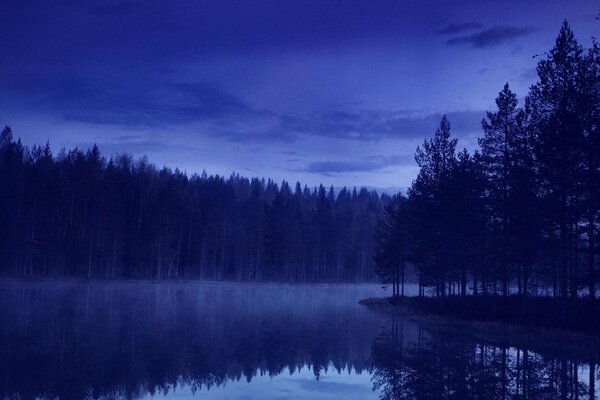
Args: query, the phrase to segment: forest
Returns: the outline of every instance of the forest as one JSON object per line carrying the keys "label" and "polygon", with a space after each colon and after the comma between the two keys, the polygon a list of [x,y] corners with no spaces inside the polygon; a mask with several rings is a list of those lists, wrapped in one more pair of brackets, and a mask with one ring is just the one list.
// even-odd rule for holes
{"label": "forest", "polygon": [[483,132],[475,151],[459,150],[457,140],[451,136],[450,122],[444,117],[433,137],[417,148],[415,158],[420,170],[407,193],[394,196],[387,205],[376,229],[376,271],[381,281],[392,285],[394,295],[404,295],[405,269],[411,264],[417,272],[421,295],[429,293],[435,296],[478,294],[524,295],[543,294],[564,298],[587,294],[594,299],[596,293],[600,224],[600,44],[593,38],[591,48],[584,49],[577,41],[566,20],[552,49],[538,57],[537,78],[521,105],[507,83],[496,98],[497,109],[490,111],[482,121]]}
{"label": "forest", "polygon": [[136,160],[126,153],[105,159],[96,145],[85,151],[76,148],[53,155],[50,145],[26,147],[6,127],[0,136],[0,275],[27,277],[68,277],[88,279],[189,279],[250,281],[334,282],[373,281],[373,232],[376,221],[389,197],[366,189],[308,188],[297,183],[293,189],[285,180],[279,185],[271,180],[243,178],[236,174],[229,176],[187,174],[177,169],[158,168],[144,157]]}
{"label": "forest", "polygon": [[521,105],[507,82],[496,98],[497,108],[485,115],[477,150],[460,149],[445,115],[433,137],[418,147],[414,158],[420,170],[407,192],[391,196],[364,189],[310,187],[256,178],[185,173],[180,170],[154,166],[144,157],[136,159],[126,153],[105,157],[96,145],[84,151],[77,148],[53,154],[49,142],[44,146],[25,147],[7,126],[0,136],[0,275],[28,277],[69,277],[89,279],[183,279],[306,282],[351,282],[379,280],[392,286],[393,295],[403,294],[405,281],[417,279],[421,294],[542,294],[573,298],[584,292],[595,298],[600,235],[600,44],[593,38],[591,48],[582,48],[565,20],[553,48],[538,57],[537,82],[531,86]]}

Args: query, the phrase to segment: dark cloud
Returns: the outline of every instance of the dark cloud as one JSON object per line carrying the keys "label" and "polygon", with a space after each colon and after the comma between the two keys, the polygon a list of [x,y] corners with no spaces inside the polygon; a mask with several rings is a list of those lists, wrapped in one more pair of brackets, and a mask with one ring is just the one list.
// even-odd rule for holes
{"label": "dark cloud", "polygon": [[[0,41],[3,45],[4,58],[9,53],[12,67],[29,66],[32,59],[42,62],[45,68],[51,67],[109,64],[127,65],[132,62],[152,63],[166,60],[199,59],[208,55],[265,52],[296,49],[324,48],[373,39],[391,40],[411,31],[407,25],[399,22],[407,10],[401,2],[386,0],[375,2],[305,0],[300,2],[283,0],[241,1],[143,1],[78,2],[33,0],[24,2],[12,1],[0,1]],[[3,37],[12,39],[3,42]]]}
{"label": "dark cloud", "polygon": [[29,97],[36,98],[40,107],[48,107],[54,112],[60,113],[65,120],[95,124],[109,124],[136,127],[153,127],[201,121],[213,121],[223,119],[239,120],[250,116],[257,117],[263,114],[260,110],[255,110],[248,104],[220,85],[213,82],[193,82],[172,84],[163,82],[154,82],[122,80],[70,78],[45,82],[32,86]]}
{"label": "dark cloud", "polygon": [[495,46],[504,43],[513,41],[516,39],[524,37],[534,32],[534,29],[530,27],[520,27],[505,25],[497,25],[466,36],[452,38],[446,41],[446,44],[451,45],[467,45],[474,48],[485,48]]}
{"label": "dark cloud", "polygon": [[[214,136],[236,143],[253,144],[284,143],[292,143],[296,141],[299,136],[291,132],[281,130],[277,128],[261,128],[260,125],[266,123],[262,115],[255,115],[253,122],[251,117],[244,123],[240,123],[230,120],[229,121],[223,120],[221,125],[215,126],[207,133]],[[249,126],[255,124],[259,126]]]}
{"label": "dark cloud", "polygon": [[[279,124],[272,132],[272,136],[277,136],[277,132],[287,136],[292,134],[296,136],[321,136],[340,139],[348,139],[364,141],[379,140],[389,138],[410,139],[430,136],[439,125],[442,115],[437,113],[427,114],[403,111],[385,111],[367,110],[369,111],[349,112],[318,113],[302,117],[279,116]],[[452,124],[454,132],[463,133],[471,133],[480,129],[480,121],[485,115],[485,111],[460,111],[447,113],[447,115]]]}
{"label": "dark cloud", "polygon": [[[3,86],[6,95],[17,94],[27,82],[33,82],[28,93],[28,101],[34,102],[36,107],[56,115],[61,115],[65,120],[95,125],[114,125],[139,129],[149,128],[164,128],[200,123],[207,125],[200,134],[217,136],[225,140],[244,143],[292,142],[302,137],[315,136],[358,141],[373,141],[390,138],[410,139],[429,136],[436,130],[442,114],[407,111],[367,110],[347,110],[307,113],[299,115],[284,114],[269,110],[259,109],[217,82],[185,82],[171,83],[167,80],[150,80],[142,78],[138,80],[123,79],[118,77],[98,79],[75,77],[45,79],[28,77],[20,80],[18,76]],[[486,114],[482,111],[464,111],[447,113],[457,133],[473,132],[479,129],[479,121]]]}
{"label": "dark cloud", "polygon": [[454,34],[463,32],[468,31],[476,30],[484,28],[483,24],[476,22],[464,22],[466,23],[453,24],[449,24],[444,27],[436,32],[437,34],[444,35]]}
{"label": "dark cloud", "polygon": [[213,83],[197,82],[193,83],[184,83],[175,85],[176,89],[189,96],[185,105],[178,106],[177,110],[183,111],[191,114],[197,117],[219,117],[244,114],[252,112],[261,113],[254,109],[248,104],[219,85]]}
{"label": "dark cloud", "polygon": [[331,175],[352,172],[367,172],[380,171],[393,166],[406,165],[410,165],[414,164],[414,159],[412,155],[392,155],[390,156],[372,156],[356,161],[318,161],[309,163],[302,171],[312,173],[317,173],[325,175]]}

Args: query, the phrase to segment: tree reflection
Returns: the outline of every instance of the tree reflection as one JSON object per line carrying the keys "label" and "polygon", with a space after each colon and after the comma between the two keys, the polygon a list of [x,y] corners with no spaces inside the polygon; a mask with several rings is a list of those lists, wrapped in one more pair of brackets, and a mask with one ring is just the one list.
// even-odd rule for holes
{"label": "tree reflection", "polygon": [[596,360],[538,353],[526,348],[503,347],[472,339],[457,331],[425,328],[407,320],[392,320],[356,305],[357,298],[368,297],[351,289],[260,286],[132,285],[32,284],[0,283],[0,398],[34,399],[38,398],[83,399],[137,398],[149,395],[170,393],[184,385],[198,393],[235,381],[252,381],[255,377],[295,373],[308,366],[318,380],[328,371],[370,371],[376,396],[386,400],[405,399],[593,399],[598,376]]}
{"label": "tree reflection", "polygon": [[63,285],[58,288],[45,285],[1,285],[0,293],[0,398],[32,399],[133,398],[169,392],[184,385],[195,391],[204,391],[231,381],[252,380],[258,376],[274,376],[308,367],[318,376],[327,369],[367,371],[369,363],[369,346],[377,332],[380,317],[357,305],[358,298],[366,296],[349,289],[298,287],[269,287],[170,285]]}
{"label": "tree reflection", "polygon": [[372,343],[372,363],[371,372],[374,389],[379,392],[381,400],[420,399],[595,399],[595,387],[599,378],[595,362],[558,358],[512,347],[492,345],[471,340],[456,333],[436,332],[402,321],[395,321],[388,327],[384,328]]}

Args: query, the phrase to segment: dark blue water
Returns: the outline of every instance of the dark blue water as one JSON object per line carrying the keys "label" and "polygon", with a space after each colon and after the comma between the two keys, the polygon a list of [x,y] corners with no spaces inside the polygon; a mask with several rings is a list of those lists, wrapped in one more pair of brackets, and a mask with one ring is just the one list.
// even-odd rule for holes
{"label": "dark blue water", "polygon": [[356,303],[361,298],[382,294],[378,286],[316,286],[196,284],[34,283],[0,282],[0,396],[7,398],[82,399],[145,398],[244,399],[531,399],[589,399],[595,396],[597,367],[589,360],[567,355],[558,356],[536,353],[530,349],[501,346],[451,330],[432,329],[403,318],[398,319],[373,312]]}

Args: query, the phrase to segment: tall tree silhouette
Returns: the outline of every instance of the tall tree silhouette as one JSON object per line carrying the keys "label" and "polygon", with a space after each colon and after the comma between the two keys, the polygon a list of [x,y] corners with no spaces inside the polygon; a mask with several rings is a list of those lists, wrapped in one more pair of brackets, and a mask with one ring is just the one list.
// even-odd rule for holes
{"label": "tall tree silhouette", "polygon": [[521,182],[521,160],[523,141],[523,111],[517,108],[517,98],[507,83],[496,99],[497,112],[487,112],[487,118],[482,121],[483,135],[479,142],[486,181],[486,194],[490,234],[493,239],[488,251],[489,263],[497,263],[502,284],[502,293],[506,296],[509,292],[509,283],[514,277],[514,265],[516,261],[516,256],[513,252],[513,244],[516,238],[515,229],[518,222],[518,214],[521,200],[518,195]]}
{"label": "tall tree silhouette", "polygon": [[432,139],[426,139],[421,147],[417,148],[415,159],[420,171],[416,179],[408,192],[408,196],[413,212],[413,219],[411,225],[411,236],[413,240],[412,260],[418,267],[422,285],[434,284],[437,295],[446,295],[446,281],[447,275],[451,268],[451,250],[448,241],[453,229],[450,216],[450,204],[446,200],[451,189],[450,184],[450,179],[456,166],[456,151],[457,139],[451,138],[449,120],[444,116]]}
{"label": "tall tree silhouette", "polygon": [[407,215],[408,201],[403,195],[399,194],[391,199],[384,209],[383,215],[379,218],[375,232],[375,241],[376,245],[374,255],[375,267],[375,271],[380,281],[385,284],[391,283],[393,296],[404,295],[405,291],[406,265],[408,249],[407,248],[409,241],[407,227],[408,222]]}
{"label": "tall tree silhouette", "polygon": [[580,116],[582,120],[583,135],[582,160],[582,173],[581,182],[583,194],[582,199],[583,220],[586,226],[585,231],[587,238],[587,257],[588,291],[591,298],[595,298],[597,239],[597,228],[600,211],[600,44],[594,39],[593,44],[581,62],[579,73],[579,96]]}
{"label": "tall tree silhouette", "polygon": [[545,232],[549,239],[556,242],[557,253],[551,259],[558,261],[558,276],[557,289],[562,297],[576,293],[577,283],[575,279],[577,266],[577,230],[580,217],[581,193],[578,183],[582,165],[582,153],[583,133],[579,102],[579,79],[582,50],[569,26],[565,20],[556,41],[554,48],[549,51],[546,59],[540,61],[537,68],[539,80],[531,89],[529,96],[532,122],[531,126],[535,131],[535,141],[534,150],[541,187],[541,206],[543,211]]}
{"label": "tall tree silhouette", "polygon": [[537,65],[538,81],[531,88],[522,108],[518,107],[517,97],[507,83],[496,98],[496,110],[488,112],[482,123],[483,135],[478,141],[480,149],[456,153],[457,141],[450,136],[450,126],[445,116],[433,137],[417,148],[415,158],[420,171],[409,189],[405,214],[399,222],[396,202],[390,202],[376,233],[376,268],[381,280],[391,280],[385,261],[390,234],[401,225],[408,233],[407,256],[417,271],[422,294],[429,287],[439,296],[456,292],[456,286],[462,295],[467,295],[467,281],[472,280],[472,294],[502,293],[506,297],[515,283],[519,294],[527,295],[550,289],[556,297],[577,296],[584,287],[591,298],[595,298],[600,201],[600,46],[594,38],[591,48],[584,52],[576,40],[568,24],[564,21],[554,46]]}

